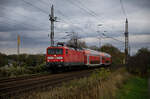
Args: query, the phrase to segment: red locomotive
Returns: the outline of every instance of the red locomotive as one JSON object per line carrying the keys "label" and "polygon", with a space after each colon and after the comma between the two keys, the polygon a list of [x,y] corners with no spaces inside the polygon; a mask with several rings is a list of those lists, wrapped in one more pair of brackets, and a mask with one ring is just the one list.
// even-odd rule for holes
{"label": "red locomotive", "polygon": [[46,62],[48,67],[53,70],[60,68],[70,68],[76,66],[76,67],[79,66],[84,66],[88,67],[95,66],[103,66],[101,65],[109,66],[111,63],[111,56],[109,54],[105,53],[92,50],[88,49],[77,49],[65,46],[56,46],[54,47],[48,47],[46,53],[47,51],[46,56]]}

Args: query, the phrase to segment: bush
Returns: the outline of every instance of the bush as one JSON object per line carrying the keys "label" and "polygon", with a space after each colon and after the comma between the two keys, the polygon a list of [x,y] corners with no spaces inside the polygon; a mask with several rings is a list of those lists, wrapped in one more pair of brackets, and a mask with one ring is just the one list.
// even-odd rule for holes
{"label": "bush", "polygon": [[132,73],[137,74],[141,76],[147,74],[147,71],[150,65],[150,60],[149,62],[150,58],[150,51],[146,48],[141,48],[137,53],[137,54],[131,57],[130,56],[128,67],[128,71]]}
{"label": "bush", "polygon": [[34,66],[27,66],[27,70],[28,68],[31,72],[32,71],[33,74],[38,73],[42,73],[46,72],[46,68],[45,63],[39,65],[32,67]]}
{"label": "bush", "polygon": [[9,66],[5,67],[7,66],[0,68],[0,77],[14,77],[24,75],[33,74],[42,73],[46,73],[46,68],[44,64],[39,65],[34,67],[30,66],[15,66],[17,65],[13,66],[7,67]]}
{"label": "bush", "polygon": [[3,77],[14,77],[26,74],[28,74],[32,71],[27,70],[25,67],[11,66],[12,67],[4,67],[0,68],[0,76]]}

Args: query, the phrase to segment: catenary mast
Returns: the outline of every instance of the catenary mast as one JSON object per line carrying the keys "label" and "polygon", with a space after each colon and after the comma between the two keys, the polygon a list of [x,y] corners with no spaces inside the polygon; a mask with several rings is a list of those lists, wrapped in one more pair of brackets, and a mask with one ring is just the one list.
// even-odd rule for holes
{"label": "catenary mast", "polygon": [[129,57],[128,52],[129,47],[128,44],[129,43],[128,40],[129,42],[128,35],[128,19],[126,17],[125,28],[125,34],[124,32],[125,36],[125,64],[128,64],[128,55]]}
{"label": "catenary mast", "polygon": [[49,19],[51,22],[51,33],[50,34],[51,46],[54,46],[54,22],[56,21],[56,17],[54,17],[54,8],[52,4],[51,10],[51,14],[49,15],[50,19]]}

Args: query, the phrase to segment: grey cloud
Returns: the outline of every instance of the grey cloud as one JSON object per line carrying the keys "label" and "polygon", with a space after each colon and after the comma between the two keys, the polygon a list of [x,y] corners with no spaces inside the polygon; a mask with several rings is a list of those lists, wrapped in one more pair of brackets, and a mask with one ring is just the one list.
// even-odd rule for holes
{"label": "grey cloud", "polygon": [[[0,32],[2,32],[5,34],[0,34],[0,42],[1,40],[0,46],[4,48],[9,46],[11,48],[13,44],[16,44],[17,33],[21,33],[20,35],[22,39],[22,47],[25,48],[33,47],[37,48],[42,46],[44,50],[44,48],[49,45],[49,39],[47,36],[50,31],[50,24],[49,19],[50,7],[52,3],[54,4],[55,14],[59,22],[55,22],[55,38],[56,40],[63,37],[66,33],[64,32],[69,32],[73,31],[78,32],[79,36],[83,38],[92,37],[97,37],[98,35],[97,31],[107,31],[106,35],[114,37],[124,36],[123,31],[124,33],[124,25],[125,17],[121,11],[120,0],[76,0],[50,0],[52,1],[46,0],[0,0]],[[149,34],[150,30],[148,26],[150,25],[149,18],[150,0],[122,0],[128,16],[129,18],[129,33],[134,34]],[[119,48],[123,48],[120,43],[114,42]],[[103,24],[103,27],[97,27],[98,24]],[[92,11],[96,12],[96,16],[94,16]],[[11,35],[7,37],[3,35],[7,34]],[[145,42],[142,47],[148,45]],[[93,43],[87,43],[91,45],[95,43]],[[132,45],[138,45],[137,43]],[[8,44],[12,41],[13,43]],[[132,47],[136,49],[138,48]]]}

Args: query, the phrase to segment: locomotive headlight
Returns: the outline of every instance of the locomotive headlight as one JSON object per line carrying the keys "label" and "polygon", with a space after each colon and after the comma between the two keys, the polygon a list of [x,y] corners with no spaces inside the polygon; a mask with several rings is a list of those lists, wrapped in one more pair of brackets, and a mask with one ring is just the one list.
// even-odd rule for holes
{"label": "locomotive headlight", "polygon": [[63,59],[63,57],[56,57],[56,59]]}
{"label": "locomotive headlight", "polygon": [[54,59],[54,57],[48,57],[48,59]]}

